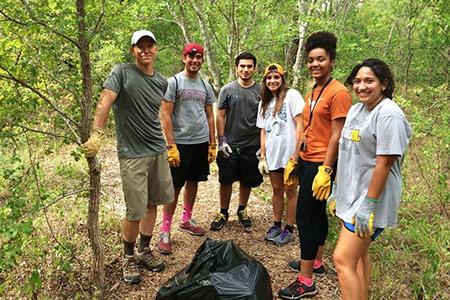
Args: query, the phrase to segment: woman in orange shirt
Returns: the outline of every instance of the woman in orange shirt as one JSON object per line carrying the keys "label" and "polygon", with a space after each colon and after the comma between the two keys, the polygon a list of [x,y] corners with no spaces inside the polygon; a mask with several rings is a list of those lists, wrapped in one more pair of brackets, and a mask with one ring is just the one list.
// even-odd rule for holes
{"label": "woman in orange shirt", "polygon": [[291,269],[299,270],[300,273],[294,282],[286,288],[279,290],[279,296],[284,299],[296,299],[317,294],[317,290],[314,283],[313,274],[320,275],[326,273],[322,261],[324,245],[328,232],[328,223],[326,211],[326,200],[329,196],[337,158],[339,137],[348,111],[352,104],[351,96],[344,85],[330,76],[335,63],[337,38],[330,32],[316,32],[309,37],[305,44],[305,50],[307,57],[307,67],[315,83],[311,91],[305,97],[306,104],[302,114],[304,127],[300,149],[300,156],[297,166],[297,171],[300,187],[298,198],[296,219],[298,228],[300,244],[300,261],[296,260],[289,263]]}

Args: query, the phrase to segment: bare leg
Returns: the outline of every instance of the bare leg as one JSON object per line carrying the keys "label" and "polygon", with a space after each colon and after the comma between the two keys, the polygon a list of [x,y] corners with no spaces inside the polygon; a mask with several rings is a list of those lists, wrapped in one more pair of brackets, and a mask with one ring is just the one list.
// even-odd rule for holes
{"label": "bare leg", "polygon": [[198,188],[198,182],[192,181],[187,181],[185,185],[184,202],[184,203],[189,205],[189,206],[193,207],[195,202],[196,197]]}
{"label": "bare leg", "polygon": [[289,186],[285,186],[285,190],[287,198],[287,210],[286,215],[287,213],[286,219],[286,223],[291,226],[296,222],[296,216],[297,198],[297,194],[298,184],[297,182],[293,185]]}
{"label": "bare leg", "polygon": [[122,235],[123,239],[127,242],[135,242],[139,232],[139,226],[140,220],[136,221],[131,221],[124,219],[122,223]]}
{"label": "bare leg", "polygon": [[156,206],[148,206],[148,208],[146,216],[141,220],[140,225],[140,232],[144,234],[149,236],[152,235],[154,227],[157,214],[157,210]]}
{"label": "bare leg", "polygon": [[173,215],[177,206],[179,195],[181,191],[181,188],[175,188],[174,191],[174,201],[163,206],[163,212],[167,214]]}
{"label": "bare leg", "polygon": [[270,172],[269,175],[271,182],[273,192],[272,194],[273,216],[273,220],[277,222],[281,222],[284,206],[284,191],[283,174],[280,173]]}
{"label": "bare leg", "polygon": [[300,275],[303,276],[310,278],[314,277],[313,276],[313,272],[314,260],[305,260],[301,259],[300,261],[301,265],[300,270]]}
{"label": "bare leg", "polygon": [[[346,300],[347,299],[368,299],[364,297],[365,288],[361,286],[361,276],[366,276],[368,275],[359,275],[357,271],[358,265],[360,263],[365,264],[359,261],[363,258],[362,257],[367,256],[369,246],[371,242],[371,238],[362,239],[353,233],[349,231],[342,225],[338,241],[333,256],[335,265],[338,275],[341,291],[342,299]],[[367,274],[368,270],[364,270],[363,274]]]}
{"label": "bare leg", "polygon": [[222,185],[221,183],[220,188],[220,208],[227,209],[229,208],[230,200],[232,192],[232,185]]}
{"label": "bare leg", "polygon": [[324,246],[319,246],[317,252],[316,256],[316,260],[320,260],[321,261],[323,260]]}
{"label": "bare leg", "polygon": [[239,191],[239,205],[243,206],[247,206],[251,190],[251,188],[246,186],[242,184],[240,184]]}
{"label": "bare leg", "polygon": [[357,266],[357,271],[362,289],[363,298],[361,299],[368,299],[368,295],[370,282],[370,278],[371,270],[369,254],[367,252],[365,256],[364,254],[360,259]]}

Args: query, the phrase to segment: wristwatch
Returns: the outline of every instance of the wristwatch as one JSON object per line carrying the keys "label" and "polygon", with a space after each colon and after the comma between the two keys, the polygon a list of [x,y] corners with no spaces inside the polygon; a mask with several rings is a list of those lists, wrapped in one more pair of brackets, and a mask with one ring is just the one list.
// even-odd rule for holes
{"label": "wristwatch", "polygon": [[330,174],[334,171],[333,170],[331,167],[325,166],[324,165],[324,169],[323,169],[325,173]]}

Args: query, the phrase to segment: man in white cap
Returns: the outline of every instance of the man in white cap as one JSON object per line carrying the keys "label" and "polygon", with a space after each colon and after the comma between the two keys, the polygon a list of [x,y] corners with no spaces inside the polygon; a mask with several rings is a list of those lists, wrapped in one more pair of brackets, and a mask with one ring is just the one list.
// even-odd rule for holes
{"label": "man in white cap", "polygon": [[[124,281],[128,283],[140,283],[141,277],[138,266],[142,266],[154,272],[162,271],[166,265],[150,252],[150,244],[157,212],[157,205],[167,204],[173,200],[174,191],[167,156],[166,147],[159,118],[159,111],[164,94],[167,88],[167,80],[153,68],[157,51],[155,35],[146,29],[132,33],[130,52],[134,58],[134,63],[128,63],[116,65],[104,83],[99,102],[97,106],[91,136],[82,148],[87,157],[92,157],[97,154],[102,144],[103,131],[112,105],[114,113],[117,141],[117,146],[123,190],[126,206],[126,214],[122,226],[122,232],[124,251],[123,276]],[[140,238],[137,254],[134,249],[137,237],[140,232]]]}

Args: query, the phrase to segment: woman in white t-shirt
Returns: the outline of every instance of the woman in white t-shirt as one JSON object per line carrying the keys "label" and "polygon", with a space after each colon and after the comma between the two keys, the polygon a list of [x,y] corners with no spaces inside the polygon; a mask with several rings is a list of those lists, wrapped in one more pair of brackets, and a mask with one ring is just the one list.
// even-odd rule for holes
{"label": "woman in white t-shirt", "polygon": [[[297,194],[298,182],[296,176],[292,171],[295,167],[299,153],[300,135],[302,131],[301,113],[304,106],[304,100],[298,91],[294,89],[289,89],[283,67],[274,63],[266,67],[261,87],[261,101],[258,108],[257,127],[261,128],[261,150],[259,158],[259,170],[264,175],[269,175],[273,191],[272,195],[273,215],[274,224],[266,232],[265,239],[280,245],[288,243],[293,237],[293,227],[296,217]],[[285,192],[287,199],[286,227],[282,230],[281,221],[284,208],[284,196]],[[287,170],[285,178],[282,177]]]}
{"label": "woman in white t-shirt", "polygon": [[400,168],[411,134],[411,128],[402,110],[392,99],[394,87],[393,77],[388,67],[383,61],[376,59],[368,59],[357,65],[346,80],[346,84],[352,87],[354,92],[359,99],[359,103],[353,105],[348,113],[339,142],[339,158],[336,179],[336,189],[334,193],[336,201],[336,214],[342,221],[342,227],[334,254],[334,261],[337,271],[343,299],[368,299],[370,275],[370,266],[368,250],[372,242],[386,227],[394,227],[397,223],[397,212],[400,200],[402,183]]}

